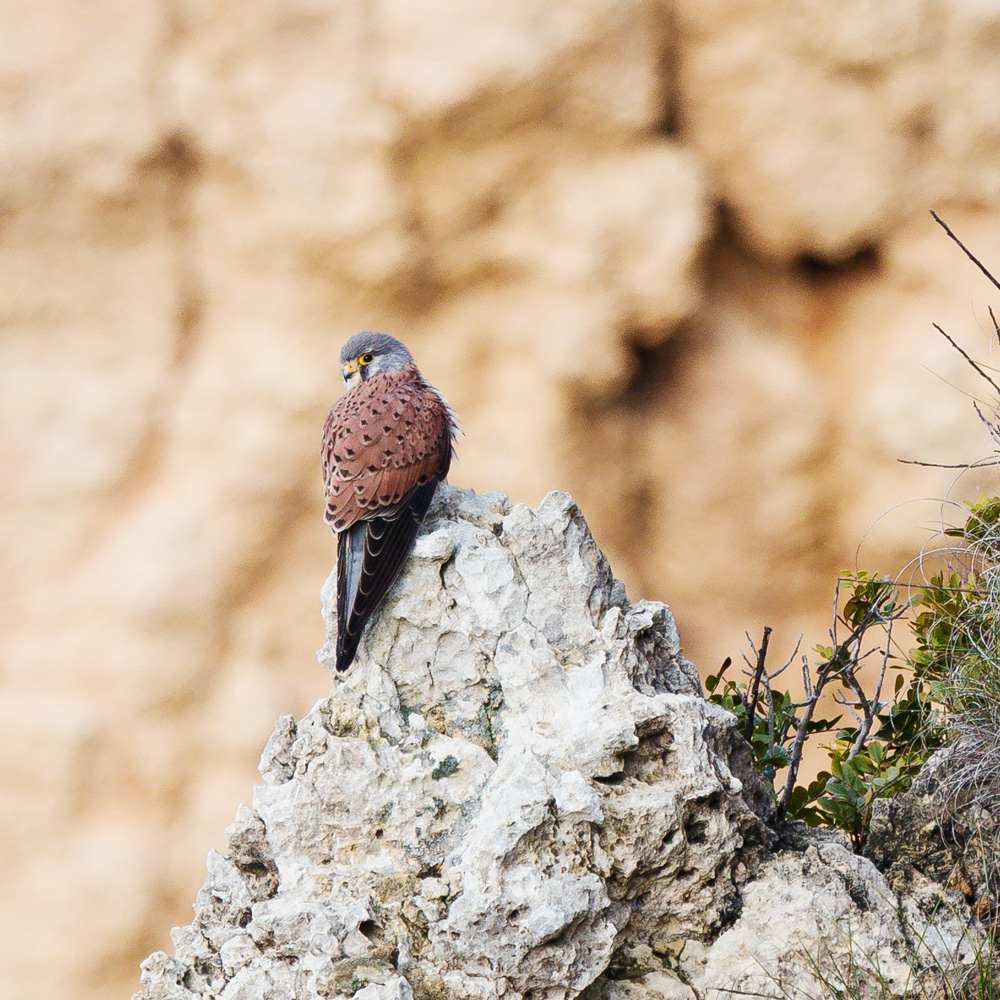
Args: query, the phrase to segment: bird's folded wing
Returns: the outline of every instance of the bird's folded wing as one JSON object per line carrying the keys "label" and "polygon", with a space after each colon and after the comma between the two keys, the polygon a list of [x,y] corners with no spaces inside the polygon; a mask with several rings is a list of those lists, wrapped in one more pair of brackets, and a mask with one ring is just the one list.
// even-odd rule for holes
{"label": "bird's folded wing", "polygon": [[438,395],[405,371],[376,376],[343,397],[332,409],[324,429],[323,460],[326,495],[326,520],[335,530],[341,531],[357,522],[404,506],[412,490],[446,476],[451,454],[451,425],[447,407]]}

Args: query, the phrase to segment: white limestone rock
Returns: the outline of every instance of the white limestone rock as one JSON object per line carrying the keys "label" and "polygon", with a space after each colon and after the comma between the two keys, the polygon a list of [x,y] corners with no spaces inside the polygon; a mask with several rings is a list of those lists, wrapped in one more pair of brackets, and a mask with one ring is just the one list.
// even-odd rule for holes
{"label": "white limestone rock", "polygon": [[[569,495],[550,493],[535,511],[493,495],[442,487],[403,577],[366,633],[355,664],[304,720],[280,719],[261,759],[262,784],[229,829],[230,856],[212,855],[191,926],[175,930],[176,957],[157,954],[145,962],[139,1000],[348,997],[376,1000],[445,997],[461,1000],[565,1000],[587,991],[587,1000],[687,999],[728,981],[755,982],[743,968],[747,955],[778,953],[782,938],[767,916],[769,906],[785,906],[784,921],[816,936],[820,924],[800,915],[832,881],[814,848],[782,853],[752,880],[771,835],[764,824],[770,805],[730,715],[703,699],[695,668],[683,657],[668,607],[627,600]],[[878,875],[870,863],[830,848],[822,862],[861,881]],[[330,637],[319,658],[331,667],[333,577],[323,590]],[[891,938],[891,908],[886,903],[866,918]],[[841,890],[842,915],[860,897]]]}
{"label": "white limestone rock", "polygon": [[737,921],[706,948],[693,943],[681,953],[681,972],[700,997],[709,989],[744,994],[775,994],[795,1000],[817,996],[818,973],[849,995],[886,995],[917,998],[939,995],[943,973],[950,978],[952,989],[973,967],[977,931],[957,893],[941,893],[926,913],[911,898],[897,896],[869,860],[852,853],[845,836],[814,836],[805,851],[783,851],[765,863],[743,892],[743,908]]}

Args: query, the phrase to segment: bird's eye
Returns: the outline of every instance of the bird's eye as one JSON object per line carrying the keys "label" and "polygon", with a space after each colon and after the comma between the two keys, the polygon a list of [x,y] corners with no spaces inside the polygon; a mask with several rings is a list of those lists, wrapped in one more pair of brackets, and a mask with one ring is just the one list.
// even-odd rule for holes
{"label": "bird's eye", "polygon": [[363,354],[359,356],[358,360],[360,364],[365,365],[369,365],[374,359],[374,355],[369,352]]}

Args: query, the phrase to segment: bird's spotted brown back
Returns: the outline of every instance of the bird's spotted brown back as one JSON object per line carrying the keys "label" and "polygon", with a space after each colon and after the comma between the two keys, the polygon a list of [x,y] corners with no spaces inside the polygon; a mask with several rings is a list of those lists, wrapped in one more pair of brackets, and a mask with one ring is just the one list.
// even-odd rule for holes
{"label": "bird's spotted brown back", "polygon": [[[381,507],[399,503],[413,487],[444,475],[451,451],[451,421],[446,405],[412,366],[402,371],[377,375],[344,396],[331,411],[325,427],[323,452],[328,522],[340,531]],[[393,419],[377,419],[390,412]]]}

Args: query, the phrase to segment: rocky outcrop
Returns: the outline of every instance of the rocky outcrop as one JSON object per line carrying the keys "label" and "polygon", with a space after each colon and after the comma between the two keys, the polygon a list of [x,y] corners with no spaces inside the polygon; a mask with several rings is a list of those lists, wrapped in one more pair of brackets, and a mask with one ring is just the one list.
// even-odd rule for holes
{"label": "rocky outcrop", "polygon": [[897,893],[868,860],[853,854],[845,837],[831,833],[801,831],[765,862],[743,890],[740,918],[707,947],[692,941],[681,954],[681,966],[698,999],[723,994],[792,998],[797,1000],[838,995],[862,997],[887,996],[913,999],[934,996],[946,981],[952,990],[972,973],[982,933],[957,894],[929,882],[920,894]]}
{"label": "rocky outcrop", "polygon": [[873,805],[872,817],[864,853],[881,869],[896,892],[923,897],[939,883],[960,893],[983,923],[1000,927],[1000,802],[996,788],[978,789],[957,781],[956,771],[969,763],[960,744],[939,750],[924,766],[909,790],[890,799],[877,800]]}
{"label": "rocky outcrop", "polygon": [[[896,899],[872,865],[834,838],[806,836],[781,848],[767,826],[770,804],[730,714],[703,699],[696,671],[682,654],[670,610],[663,604],[628,601],[569,495],[551,492],[535,511],[494,495],[442,487],[405,573],[362,644],[355,667],[303,720],[281,719],[260,760],[263,783],[229,829],[229,855],[211,854],[192,925],[174,931],[175,957],[157,953],[144,962],[141,1000],[357,997],[361,1000],[547,998],[703,997],[714,989],[758,989],[772,975],[793,989],[809,982],[808,954],[821,963],[843,959],[845,926],[862,946],[875,949],[892,981],[905,985],[908,913],[941,955],[961,954],[964,927],[958,917],[923,919],[912,904]],[[325,617],[333,634],[333,577],[324,590]],[[329,642],[319,659],[333,668]]]}

